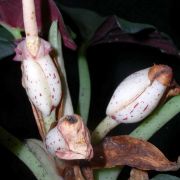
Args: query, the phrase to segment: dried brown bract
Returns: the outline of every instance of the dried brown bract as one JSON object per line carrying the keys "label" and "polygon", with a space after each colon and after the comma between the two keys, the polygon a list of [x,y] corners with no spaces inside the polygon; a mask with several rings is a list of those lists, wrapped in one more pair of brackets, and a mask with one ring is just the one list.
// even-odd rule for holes
{"label": "dried brown bract", "polygon": [[100,168],[104,167],[109,168],[116,166],[127,165],[138,169],[145,170],[167,171],[174,171],[179,169],[180,167],[180,162],[173,162],[169,161],[161,151],[149,142],[135,138],[125,135],[121,136],[119,136],[109,137],[105,138],[103,142],[95,147],[94,150],[94,157],[91,161],[90,163],[92,168]]}
{"label": "dried brown bract", "polygon": [[149,180],[148,173],[145,171],[133,168],[130,173],[130,176],[128,180]]}
{"label": "dried brown bract", "polygon": [[80,159],[91,159],[93,156],[93,149],[91,145],[90,139],[89,132],[83,121],[83,119],[78,115],[75,114],[71,115],[67,115],[59,119],[57,126],[50,130],[47,135],[45,141],[46,147],[48,151],[49,152],[54,156],[56,156],[61,159],[69,160]]}

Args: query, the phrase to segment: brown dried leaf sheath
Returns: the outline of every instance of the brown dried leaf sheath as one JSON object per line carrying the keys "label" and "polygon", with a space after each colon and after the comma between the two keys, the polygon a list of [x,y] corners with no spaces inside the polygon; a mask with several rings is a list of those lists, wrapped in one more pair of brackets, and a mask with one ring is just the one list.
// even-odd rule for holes
{"label": "brown dried leaf sheath", "polygon": [[75,177],[73,165],[72,167],[68,166],[70,167],[66,167],[64,171],[63,176],[64,180],[75,180]]}
{"label": "brown dried leaf sheath", "polygon": [[100,144],[94,147],[94,157],[91,161],[90,163],[92,168],[100,168],[104,167],[109,168],[116,166],[126,165],[137,168],[137,169],[146,170],[167,171],[172,171],[176,170],[180,168],[180,163],[172,162],[169,161],[163,154],[160,150],[150,143],[146,141],[138,139],[125,135],[124,136],[120,136],[108,137]]}
{"label": "brown dried leaf sheath", "polygon": [[64,178],[64,180],[94,180],[92,179],[88,179],[89,176],[82,176],[85,174],[82,174],[82,171],[78,165],[73,165],[75,166],[69,166],[65,168],[63,176]]}
{"label": "brown dried leaf sheath", "polygon": [[83,176],[86,180],[94,180],[93,171],[93,169],[92,168],[85,165],[81,165],[83,166],[79,166],[81,167],[81,171]]}
{"label": "brown dried leaf sheath", "polygon": [[35,118],[39,133],[43,141],[45,139],[46,133],[46,132],[43,119],[41,112],[31,103],[32,110]]}

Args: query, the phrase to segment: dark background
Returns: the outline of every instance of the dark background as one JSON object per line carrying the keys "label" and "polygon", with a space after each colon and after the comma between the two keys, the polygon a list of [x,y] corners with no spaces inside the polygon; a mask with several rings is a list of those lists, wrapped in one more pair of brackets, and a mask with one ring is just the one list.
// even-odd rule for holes
{"label": "dark background", "polygon": [[[127,76],[135,71],[151,66],[155,63],[167,64],[173,68],[175,78],[180,85],[180,60],[176,57],[160,53],[158,50],[151,48],[125,44],[114,43],[114,44],[99,45],[89,48],[87,54],[92,84],[92,97],[88,127],[93,130],[98,123],[105,115],[105,109],[112,94],[117,85]],[[68,6],[86,8],[94,10],[102,15],[110,15],[115,14],[122,18],[135,22],[148,23],[156,26],[158,30],[166,33],[170,35],[177,47],[180,48],[180,38],[179,17],[180,1],[176,0],[158,0],[154,1],[142,0],[87,0],[74,0],[68,1],[62,0],[61,3]],[[9,56],[6,60],[0,61],[0,80],[1,84],[0,93],[0,122],[2,126],[14,135],[23,140],[27,138],[39,138],[38,132],[35,123],[32,113],[31,108],[25,93],[21,85],[21,77],[20,64],[11,60],[13,58]],[[175,161],[180,153],[179,139],[180,135],[180,114],[174,118],[149,140],[158,147],[171,161]],[[29,171],[16,157],[7,151],[4,147],[0,147],[1,175],[5,179],[17,178],[18,179],[34,179],[33,175]],[[74,107],[77,105],[78,89],[77,53],[65,48],[64,49],[64,55],[68,76],[68,80],[73,101]],[[133,124],[131,125],[121,125],[110,134],[126,134],[132,130],[138,124]],[[67,14],[63,13],[65,23],[75,29],[76,29]],[[129,168],[126,168],[121,175],[121,179],[128,179],[127,173],[129,172]],[[180,171],[175,172],[171,172],[169,173],[180,177]],[[149,176],[153,176],[157,172],[151,172]]]}

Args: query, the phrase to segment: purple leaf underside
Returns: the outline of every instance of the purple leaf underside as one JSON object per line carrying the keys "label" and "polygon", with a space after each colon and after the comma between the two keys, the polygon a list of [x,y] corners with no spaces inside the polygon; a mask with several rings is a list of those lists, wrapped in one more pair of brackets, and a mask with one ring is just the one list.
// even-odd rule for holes
{"label": "purple leaf underside", "polygon": [[[99,44],[108,43],[117,43],[115,42],[122,43],[126,43],[135,44],[143,46],[147,46],[159,49],[161,52],[166,53],[172,55],[179,56],[179,52],[178,50],[173,43],[170,38],[169,38],[162,33],[160,32],[152,26],[144,25],[144,29],[142,24],[134,23],[126,21],[127,23],[125,27],[124,25],[124,21],[122,25],[121,24],[121,19],[119,19],[115,16],[111,16],[106,19],[104,23],[99,27],[91,40],[91,46]],[[133,30],[134,27],[134,32]]]}

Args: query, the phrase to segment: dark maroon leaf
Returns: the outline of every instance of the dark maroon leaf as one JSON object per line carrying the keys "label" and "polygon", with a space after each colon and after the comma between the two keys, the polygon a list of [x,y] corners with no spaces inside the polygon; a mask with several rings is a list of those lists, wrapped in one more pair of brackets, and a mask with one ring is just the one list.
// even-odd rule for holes
{"label": "dark maroon leaf", "polygon": [[98,28],[103,22],[106,18],[101,16],[97,13],[93,11],[87,9],[79,8],[74,8],[65,6],[59,3],[59,7],[69,15],[76,24],[79,29],[81,35],[83,39],[83,40],[88,41],[92,38],[95,32]]}
{"label": "dark maroon leaf", "polygon": [[162,52],[173,55],[179,55],[179,52],[171,40],[164,34],[160,32],[154,27],[150,25],[137,23],[134,23],[124,20],[121,19],[116,16],[111,16],[106,19],[106,20],[99,28],[94,35],[92,39],[90,44],[93,46],[93,45],[105,43],[116,43],[114,42],[123,43],[127,43],[136,44],[144,46],[149,46],[154,48],[158,48]]}
{"label": "dark maroon leaf", "polygon": [[[76,49],[76,45],[75,44],[70,37],[67,31],[63,21],[62,16],[56,5],[53,0],[49,0],[45,1],[41,0],[35,0],[36,13],[38,26],[40,31],[43,27],[44,29],[46,25],[51,23],[54,20],[58,20],[59,24],[59,29],[61,33],[65,46],[71,49]],[[0,23],[4,23],[9,25],[10,26],[18,28],[24,29],[22,13],[22,4],[21,0],[6,0],[4,1],[0,1]]]}

